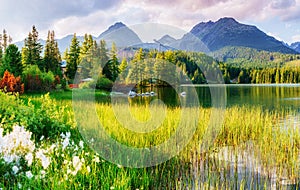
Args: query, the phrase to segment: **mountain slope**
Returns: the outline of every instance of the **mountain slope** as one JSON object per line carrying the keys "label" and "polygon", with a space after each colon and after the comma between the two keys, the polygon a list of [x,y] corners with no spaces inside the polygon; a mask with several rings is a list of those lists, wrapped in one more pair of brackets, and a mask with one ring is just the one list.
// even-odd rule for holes
{"label": "mountain slope", "polygon": [[286,46],[281,42],[277,40],[273,37],[269,36],[260,30],[255,26],[247,25],[239,23],[235,19],[231,18],[222,18],[215,22],[210,21],[208,22],[202,22],[193,27],[190,33],[197,37],[207,46],[210,51],[215,51],[227,46],[237,46],[255,48],[253,49],[285,53],[296,53],[295,51]]}
{"label": "mountain slope", "polygon": [[106,41],[107,45],[110,47],[113,41],[114,42],[115,42],[118,47],[126,47],[138,44],[141,44],[142,42],[141,40],[135,32],[134,32],[124,24],[120,22],[118,22],[113,25],[109,27],[109,28],[98,36],[97,41],[102,40],[102,39]]}
{"label": "mountain slope", "polygon": [[157,41],[162,44],[167,45],[169,45],[176,42],[177,40],[169,35],[167,35],[169,34],[165,35],[158,40]]}
{"label": "mountain slope", "polygon": [[[72,38],[73,38],[73,35],[70,35],[66,36],[60,39],[56,39],[58,44],[58,47],[61,53],[65,51],[67,47],[68,48],[70,46]],[[24,39],[23,41],[19,41],[14,43],[18,48],[21,51],[24,46]],[[47,40],[41,39],[39,41],[42,46],[45,47],[46,41]],[[77,39],[80,41],[78,42],[83,42],[84,38],[83,36],[77,36]]]}
{"label": "mountain slope", "polygon": [[291,48],[293,49],[299,53],[300,53],[300,42],[294,42],[296,43],[292,43],[290,47]]}

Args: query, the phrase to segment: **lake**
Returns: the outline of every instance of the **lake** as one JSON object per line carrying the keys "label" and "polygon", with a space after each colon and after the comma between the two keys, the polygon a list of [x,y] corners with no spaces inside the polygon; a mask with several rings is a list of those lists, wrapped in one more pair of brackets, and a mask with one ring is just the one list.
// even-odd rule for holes
{"label": "lake", "polygon": [[[170,87],[153,87],[143,88],[138,90],[139,93],[143,93],[153,91],[156,93],[156,96],[137,96],[133,98],[129,98],[130,103],[148,103],[155,99],[159,99],[163,101],[167,106],[180,106],[181,102],[179,101],[189,98],[196,98],[192,92],[193,96],[194,97],[190,97],[190,92],[196,90],[200,106],[205,107],[211,107],[212,105],[211,91],[220,88],[224,88],[219,93],[226,92],[226,94],[222,95],[217,95],[221,98],[226,100],[226,107],[241,105],[256,106],[261,106],[262,108],[271,110],[276,109],[293,109],[300,112],[300,84],[260,84],[254,85],[250,84],[240,85],[242,84],[235,85],[231,84],[229,85],[183,85],[177,88],[177,93],[174,88]],[[181,92],[186,92],[185,96],[180,95]]]}

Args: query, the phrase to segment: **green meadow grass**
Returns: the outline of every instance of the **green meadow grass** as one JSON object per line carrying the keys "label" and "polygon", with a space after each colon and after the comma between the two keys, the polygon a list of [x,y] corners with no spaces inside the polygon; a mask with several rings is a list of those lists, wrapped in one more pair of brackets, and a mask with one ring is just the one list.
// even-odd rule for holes
{"label": "green meadow grass", "polygon": [[[113,106],[106,101],[110,99],[101,92],[97,96],[106,100],[94,103],[77,100],[78,108],[74,116],[72,108],[72,92],[54,92],[48,97],[32,94],[21,97],[25,105],[29,99],[39,108],[47,98],[52,100],[53,107],[65,105],[70,112],[56,112],[64,117],[76,118],[70,126],[71,136],[69,146],[63,150],[61,146],[62,138],[59,134],[51,139],[35,140],[38,147],[50,147],[54,144],[58,145],[56,150],[48,153],[52,163],[43,178],[37,176],[42,169],[38,162],[27,168],[31,170],[35,177],[28,179],[24,173],[0,177],[0,188],[7,189],[29,188],[34,189],[199,189],[233,189],[251,189],[255,187],[259,189],[268,189],[272,186],[269,182],[271,174],[275,172],[277,176],[275,180],[276,187],[282,187],[282,179],[287,179],[291,184],[299,183],[300,132],[298,128],[293,127],[293,123],[288,123],[282,128],[282,120],[287,115],[295,115],[294,111],[269,111],[257,106],[235,106],[226,109],[223,122],[219,132],[209,148],[202,149],[201,145],[206,132],[212,115],[212,108],[184,108],[176,107],[170,108],[159,105],[129,105],[118,104]],[[191,134],[189,130],[182,130],[180,135],[184,137],[191,137],[190,141],[176,156],[165,162],[146,168],[132,168],[114,164],[104,160],[92,148],[105,149],[104,145],[98,146],[93,146],[92,137],[99,138],[105,138],[99,129],[99,122],[108,136],[127,146],[139,148],[157,146],[164,142],[176,133],[179,124],[182,119],[196,124],[195,133]],[[257,165],[250,168],[253,172],[242,174],[238,171],[240,152],[246,152],[244,159],[250,158]],[[83,159],[81,168],[76,175],[67,174],[70,166],[66,163],[71,163],[74,156]],[[146,133],[134,132],[129,127],[139,127],[152,128]],[[11,166],[0,165],[0,173],[6,174]],[[85,143],[83,148],[78,148],[78,142],[84,138]],[[188,120],[196,115],[200,116],[198,120]],[[155,120],[159,120],[158,126],[150,124]],[[131,116],[132,120],[128,118],[122,118],[122,115]],[[117,159],[127,155],[114,155]],[[257,181],[257,173],[262,178]],[[219,159],[221,154],[225,159]],[[248,167],[244,162],[243,168]],[[259,173],[256,166],[261,168]],[[116,115],[116,109],[120,114]],[[103,143],[107,139],[101,139]],[[187,128],[191,126],[182,126]]]}

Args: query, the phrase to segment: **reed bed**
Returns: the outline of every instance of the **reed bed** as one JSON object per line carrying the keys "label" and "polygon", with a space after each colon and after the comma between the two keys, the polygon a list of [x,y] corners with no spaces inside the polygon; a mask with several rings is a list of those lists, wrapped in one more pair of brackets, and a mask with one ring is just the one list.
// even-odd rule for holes
{"label": "reed bed", "polygon": [[[210,118],[212,115],[212,108],[168,108],[161,106],[150,107],[146,105],[113,105],[100,103],[96,105],[96,111],[98,119],[107,134],[112,138],[119,142],[128,146],[140,148],[156,146],[164,142],[172,136],[176,131],[182,117],[190,118],[193,114],[197,113],[200,118],[189,122],[197,122],[197,127],[195,131],[186,147],[178,153],[176,157],[168,161],[157,166],[153,166],[151,170],[156,175],[155,180],[160,179],[159,184],[156,188],[197,189],[248,189],[293,188],[299,187],[300,143],[300,132],[299,124],[284,122],[283,117],[288,114],[297,117],[295,111],[274,111],[264,110],[258,106],[236,106],[227,108],[222,125],[210,148],[202,149],[201,145],[204,136],[207,131]],[[147,123],[141,127],[146,127],[151,124],[151,117],[157,117],[150,114],[157,113],[165,116],[159,126],[150,132],[146,133],[138,133],[129,129],[127,125],[139,125],[136,123]],[[124,124],[120,118],[115,114],[114,109],[118,109],[120,113],[124,112],[134,119]],[[84,130],[91,131],[95,134],[97,129],[93,128]],[[184,132],[180,134],[185,137],[192,134]],[[85,118],[92,113],[86,113],[81,116]],[[82,106],[90,106],[86,102]],[[99,126],[93,124],[84,126]],[[115,155],[122,157],[127,155]],[[182,116],[182,112],[187,115]]]}

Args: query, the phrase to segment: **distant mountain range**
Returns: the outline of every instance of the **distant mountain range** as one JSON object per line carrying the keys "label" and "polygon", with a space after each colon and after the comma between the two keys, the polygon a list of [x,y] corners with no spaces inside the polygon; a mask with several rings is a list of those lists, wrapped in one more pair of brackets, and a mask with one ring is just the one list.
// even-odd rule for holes
{"label": "distant mountain range", "polygon": [[200,23],[193,27],[193,29],[189,32],[191,33],[203,41],[204,44],[206,44],[210,51],[215,51],[227,46],[237,46],[253,48],[259,50],[264,50],[273,52],[290,53],[295,53],[295,51],[290,48],[286,46],[281,42],[259,30],[256,26],[245,25],[238,22],[232,18],[222,18],[215,22],[209,22],[203,23],[205,22]]}
{"label": "distant mountain range", "polygon": [[296,43],[292,43],[290,47],[299,53],[300,53],[300,42],[294,42]]}
{"label": "distant mountain range", "polygon": [[[141,47],[145,49],[158,49],[163,51],[170,49],[178,49],[192,51],[213,52],[229,46],[236,47],[247,47],[259,50],[263,50],[272,52],[291,53],[291,54],[300,53],[300,42],[294,43],[289,46],[286,44],[277,40],[273,37],[268,35],[260,30],[255,26],[242,24],[231,18],[222,18],[215,22],[210,21],[208,22],[202,22],[194,26],[190,32],[186,34],[180,39],[176,39],[167,34],[163,36],[158,40],[151,43],[143,43],[139,36],[132,30],[124,24],[120,22],[118,22],[111,26],[97,37],[92,37],[96,40],[104,39],[109,47],[111,46],[112,42],[116,43],[118,47],[130,47],[137,48]],[[73,35],[69,35],[61,39],[57,39],[60,51],[63,52],[70,45]],[[15,43],[20,49],[24,46],[24,41]],[[77,36],[80,42],[84,41],[82,36]],[[41,44],[45,45],[45,40],[40,40]]]}

